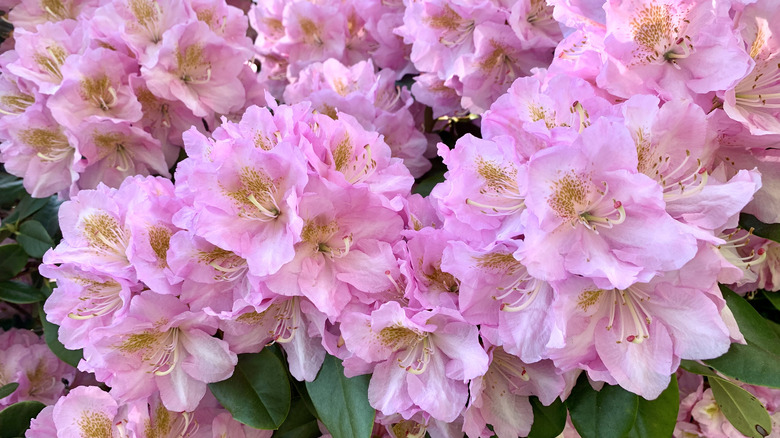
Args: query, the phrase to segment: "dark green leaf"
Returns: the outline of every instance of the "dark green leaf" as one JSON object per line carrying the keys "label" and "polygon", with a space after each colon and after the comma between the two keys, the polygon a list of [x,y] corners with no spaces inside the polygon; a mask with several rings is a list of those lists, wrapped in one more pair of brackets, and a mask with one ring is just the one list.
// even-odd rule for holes
{"label": "dark green leaf", "polygon": [[737,322],[740,329],[747,341],[748,345],[732,344],[728,352],[720,357],[704,361],[707,365],[712,367],[727,376],[746,383],[757,385],[780,388],[780,338],[763,317],[743,298],[721,285],[724,297]]}
{"label": "dark green leaf", "polygon": [[724,415],[737,430],[748,437],[761,438],[771,432],[771,419],[765,408],[757,398],[745,390],[719,377],[707,377],[714,397]]}
{"label": "dark green leaf", "polygon": [[0,174],[0,207],[9,208],[16,203],[20,196],[25,193],[22,180],[16,177],[6,174]]}
{"label": "dark green leaf", "polygon": [[544,406],[537,397],[530,397],[530,401],[533,409],[533,423],[528,438],[555,438],[562,432],[565,426],[567,414],[566,407],[559,397],[549,406]]}
{"label": "dark green leaf", "polygon": [[769,292],[765,290],[761,293],[768,299],[777,310],[780,310],[780,292]]}
{"label": "dark green leaf", "polygon": [[771,330],[779,337],[780,337],[780,324],[774,322],[770,320],[767,320],[767,322]]}
{"label": "dark green leaf", "polygon": [[754,345],[732,344],[726,354],[714,359],[704,361],[707,365],[711,366],[724,375],[745,383],[776,388],[780,388],[780,355]]}
{"label": "dark green leaf", "polygon": [[18,304],[29,304],[43,301],[47,298],[40,290],[27,284],[15,281],[0,281],[0,300]]}
{"label": "dark green leaf", "polygon": [[33,198],[28,195],[24,196],[11,213],[2,223],[4,224],[21,221],[30,216],[45,206],[48,202],[50,198]]}
{"label": "dark green leaf", "polygon": [[298,381],[293,378],[290,380],[295,391],[300,398],[304,405],[315,418],[317,418],[317,413],[313,403],[309,395],[306,387],[305,382]]}
{"label": "dark green leaf", "polygon": [[45,252],[53,246],[53,241],[42,224],[36,221],[30,220],[22,223],[16,238],[17,242],[21,245],[28,255],[35,258],[42,258]]}
{"label": "dark green leaf", "polygon": [[670,385],[654,400],[647,400],[641,397],[638,398],[638,408],[636,420],[632,429],[627,436],[630,438],[644,438],[671,437],[675,428],[679,406],[679,390],[676,376],[672,375]]}
{"label": "dark green leaf", "polygon": [[306,387],[320,419],[334,438],[369,438],[373,428],[375,411],[369,404],[367,394],[370,376],[364,375],[348,378],[344,377],[344,371],[340,360],[332,356],[327,355],[317,377],[313,382],[307,382]]}
{"label": "dark green leaf", "polygon": [[22,401],[9,406],[0,412],[0,438],[11,438],[24,436],[26,431],[29,427],[31,419],[35,418],[46,405],[37,401]]}
{"label": "dark green leaf", "polygon": [[740,226],[746,229],[754,228],[753,233],[758,236],[778,242],[780,242],[780,224],[764,224],[755,217],[749,214],[741,213],[739,222]]}
{"label": "dark green leaf", "polygon": [[276,429],[283,423],[289,412],[291,401],[290,385],[286,374],[285,367],[275,354],[267,348],[258,353],[239,355],[238,363],[232,376],[225,381],[208,384],[212,393],[237,421],[258,429]]}
{"label": "dark green leaf", "polygon": [[274,434],[274,438],[316,438],[322,435],[318,426],[317,420],[310,412],[301,398],[296,398],[293,401],[288,415],[284,422]]}
{"label": "dark green leaf", "polygon": [[40,306],[39,313],[44,332],[44,339],[50,350],[59,358],[64,362],[72,366],[76,367],[83,356],[83,350],[72,350],[66,349],[58,339],[58,334],[59,326],[48,321],[45,316],[42,306]]}
{"label": "dark green leaf", "polygon": [[428,196],[434,187],[439,183],[445,181],[444,175],[445,171],[441,170],[443,171],[431,172],[425,175],[413,188],[412,192],[416,194],[420,194],[422,196]]}
{"label": "dark green leaf", "polygon": [[709,367],[692,360],[682,360],[680,367],[689,372],[701,375],[708,376],[717,376],[713,369]]}
{"label": "dark green leaf", "polygon": [[584,371],[566,402],[573,423],[576,429],[583,438],[596,438],[625,437],[633,427],[637,416],[639,399],[637,395],[627,391],[618,386],[604,385],[600,391],[595,391],[590,385]]}
{"label": "dark green leaf", "polygon": [[50,197],[47,204],[29,218],[41,223],[46,230],[48,235],[56,239],[60,231],[58,214],[59,208],[62,202],[55,197]]}
{"label": "dark green leaf", "polygon": [[15,382],[13,382],[0,387],[0,399],[10,396],[17,389],[19,385],[19,383]]}
{"label": "dark green leaf", "polygon": [[7,280],[14,277],[22,271],[28,262],[29,257],[24,250],[21,245],[16,244],[0,245],[0,280]]}
{"label": "dark green leaf", "polygon": [[748,343],[776,353],[780,355],[780,339],[769,329],[765,319],[743,298],[730,290],[726,286],[721,286],[721,290],[729,308],[733,313],[741,332],[744,336]]}

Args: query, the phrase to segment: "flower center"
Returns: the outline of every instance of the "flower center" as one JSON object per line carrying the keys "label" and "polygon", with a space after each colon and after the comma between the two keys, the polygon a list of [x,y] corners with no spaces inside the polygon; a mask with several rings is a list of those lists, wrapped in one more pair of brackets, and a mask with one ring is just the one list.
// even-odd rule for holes
{"label": "flower center", "polygon": [[407,328],[400,325],[386,327],[380,331],[379,336],[380,341],[385,347],[398,352],[397,359],[399,367],[413,374],[422,374],[426,369],[430,361],[433,350],[428,333],[422,333],[417,330]]}
{"label": "flower center", "polygon": [[598,228],[609,229],[624,222],[626,217],[625,209],[620,201],[614,199],[608,200],[609,187],[607,181],[602,181],[603,188],[599,189],[595,187],[589,176],[572,170],[562,178],[554,182],[552,186],[553,193],[547,200],[548,204],[558,217],[570,223],[573,228],[579,223],[598,235]]}
{"label": "flower center", "polygon": [[220,281],[235,281],[243,277],[248,270],[248,266],[246,260],[232,252],[217,247],[208,252],[199,251],[198,256],[199,261],[212,267],[216,272],[213,280]]}
{"label": "flower center", "polygon": [[678,69],[677,60],[689,57],[693,50],[690,37],[684,33],[690,21],[686,17],[688,11],[677,11],[673,5],[667,4],[652,4],[641,9],[629,23],[633,38],[637,46],[633,52],[636,64],[662,64],[668,62]]}
{"label": "flower center", "polygon": [[51,129],[34,128],[25,130],[20,133],[20,140],[35,151],[37,157],[44,161],[51,162],[58,162],[71,158],[75,150],[69,143],[67,137],[57,129]]}
{"label": "flower center", "polygon": [[228,197],[232,199],[239,209],[239,216],[255,219],[265,222],[270,222],[277,218],[282,213],[276,199],[277,191],[277,185],[281,182],[281,178],[274,181],[266,174],[251,167],[243,167],[239,174],[239,179],[241,187],[234,191],[230,191],[223,189]]}
{"label": "flower center", "polygon": [[509,215],[519,211],[525,207],[524,200],[516,181],[517,175],[517,169],[511,165],[501,166],[498,162],[485,160],[481,156],[477,162],[477,173],[483,181],[483,186],[479,192],[484,198],[478,202],[471,198],[467,198],[465,202],[470,205],[480,208],[483,214],[496,216]]}
{"label": "flower center", "polygon": [[178,69],[178,78],[185,83],[194,85],[207,83],[210,81],[212,72],[211,63],[204,60],[203,55],[203,48],[201,44],[192,44],[183,51],[179,49],[176,54]]}
{"label": "flower center", "polygon": [[171,373],[178,363],[180,355],[179,342],[179,328],[175,327],[162,332],[151,330],[146,330],[143,332],[130,335],[117,347],[121,353],[136,355],[140,355],[140,358],[150,366],[150,372],[158,376],[163,376]]}
{"label": "flower center", "polygon": [[112,280],[101,282],[79,277],[73,279],[84,288],[79,296],[80,304],[74,311],[68,314],[68,317],[78,320],[86,319],[111,313],[121,308],[123,302],[120,296],[121,288],[120,284]]}

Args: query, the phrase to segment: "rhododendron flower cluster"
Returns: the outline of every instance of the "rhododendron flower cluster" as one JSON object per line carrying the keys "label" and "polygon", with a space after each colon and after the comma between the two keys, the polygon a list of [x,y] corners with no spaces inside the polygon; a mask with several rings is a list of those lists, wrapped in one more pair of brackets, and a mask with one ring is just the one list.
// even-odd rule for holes
{"label": "rhododendron flower cluster", "polygon": [[192,125],[214,127],[219,115],[240,112],[248,104],[263,104],[262,86],[248,64],[252,57],[251,40],[245,36],[249,23],[242,11],[223,2],[134,0],[128,1],[44,2],[24,0],[10,11],[8,18],[15,27],[15,47],[0,56],[0,110],[3,115],[0,119],[0,159],[8,172],[24,178],[25,187],[33,196],[44,197],[57,193],[66,198],[85,188],[94,188],[101,182],[117,188],[126,176],[154,174],[170,177],[168,170],[179,156],[182,133]]}
{"label": "rhododendron flower cluster", "polygon": [[376,66],[394,71],[399,77],[415,71],[409,60],[409,46],[404,44],[401,37],[394,33],[394,29],[402,24],[405,8],[403,1],[393,0],[327,1],[322,2],[271,0],[252,5],[249,14],[250,24],[257,33],[255,48],[262,66],[260,74],[273,95],[280,98],[285,85],[299,77],[300,72],[310,64],[333,59],[348,66],[371,58]]}
{"label": "rhododendron flower cluster", "polygon": [[17,382],[18,387],[10,396],[0,399],[0,410],[19,401],[33,400],[47,404],[53,404],[63,395],[67,385],[74,380],[76,370],[63,362],[55,356],[41,338],[31,331],[19,329],[13,329],[0,333],[0,355],[3,359],[0,363],[0,387]]}
{"label": "rhododendron flower cluster", "polygon": [[[257,353],[274,343],[295,380],[314,382],[328,355],[337,357],[347,377],[370,374],[366,399],[391,436],[511,438],[530,434],[535,411],[566,399],[580,381],[618,386],[649,401],[659,399],[677,374],[683,394],[677,433],[735,436],[709,406],[713,397],[700,378],[681,374],[681,362],[715,359],[752,336],[728,306],[720,284],[749,297],[758,289],[780,291],[780,245],[745,226],[745,212],[764,224],[780,224],[778,11],[767,2],[634,0],[579,1],[268,1],[253,5],[247,15],[224,3],[204,1],[103,1],[49,4],[22,1],[8,16],[17,27],[15,49],[0,55],[0,87],[2,159],[36,197],[57,193],[71,198],[58,209],[62,241],[45,255],[39,272],[57,285],[42,307],[65,348],[84,351],[78,367],[111,389],[77,388],[58,400],[62,386],[32,425],[27,437],[100,433],[112,436],[271,436],[236,423],[207,390],[234,374],[241,354]],[[426,184],[432,165],[442,178],[426,197],[412,193],[416,178]],[[748,386],[776,417],[777,393]],[[4,383],[27,364],[10,363],[0,373]],[[428,142],[442,122],[449,123],[435,148]],[[470,119],[471,135],[456,130]],[[252,49],[247,23],[257,35]]]}
{"label": "rhododendron flower cluster", "polygon": [[424,0],[420,1],[405,1],[406,7],[403,17],[403,25],[395,30],[412,47],[410,58],[417,70],[421,73],[412,89],[418,100],[432,107],[436,116],[460,111],[461,107],[473,113],[481,113],[519,77],[527,76],[533,68],[548,66],[554,48],[562,38],[561,28],[552,16],[553,9],[545,1],[525,0],[506,2],[489,0],[463,1]]}

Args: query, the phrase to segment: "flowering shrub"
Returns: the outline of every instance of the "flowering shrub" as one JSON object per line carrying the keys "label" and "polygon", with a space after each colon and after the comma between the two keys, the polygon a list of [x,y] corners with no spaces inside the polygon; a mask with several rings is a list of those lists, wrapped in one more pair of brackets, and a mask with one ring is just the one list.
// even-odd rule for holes
{"label": "flowering shrub", "polygon": [[0,49],[0,158],[6,171],[0,179],[0,325],[0,437],[421,437],[780,436],[777,412],[780,383],[780,130],[776,111],[780,68],[776,58],[777,10],[767,1],[437,1],[268,1],[252,3],[197,0],[20,0],[1,3],[14,30]]}

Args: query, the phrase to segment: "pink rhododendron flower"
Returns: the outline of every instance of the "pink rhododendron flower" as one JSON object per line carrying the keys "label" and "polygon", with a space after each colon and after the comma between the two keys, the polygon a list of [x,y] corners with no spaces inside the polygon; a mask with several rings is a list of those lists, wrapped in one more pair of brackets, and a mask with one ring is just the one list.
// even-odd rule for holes
{"label": "pink rhododendron flower", "polygon": [[61,85],[48,101],[48,105],[55,120],[72,131],[78,131],[80,124],[86,121],[108,120],[118,123],[123,121],[132,122],[138,121],[142,117],[141,106],[128,83],[128,75],[137,72],[137,63],[131,58],[104,47],[85,52],[82,56],[71,56],[61,69],[63,77]]}
{"label": "pink rhododendron flower", "polygon": [[593,278],[600,287],[626,288],[636,281],[647,281],[660,271],[678,269],[696,254],[696,240],[666,213],[660,186],[644,175],[636,173],[637,159],[636,148],[626,128],[600,119],[586,129],[572,145],[553,146],[538,153],[529,161],[528,172],[529,185],[526,200],[527,210],[524,246],[517,252],[533,277],[548,280],[561,280],[567,277],[567,272]]}
{"label": "pink rhododendron flower", "polygon": [[[528,397],[535,394],[544,405],[549,405],[564,391],[565,383],[564,378],[549,360],[527,365],[506,352],[499,346],[488,351],[491,362],[485,375],[470,381],[470,405],[464,413],[464,432],[470,437],[488,437],[494,434],[500,438],[509,438],[528,435],[534,419],[532,409]],[[494,432],[487,431],[486,424],[492,425]]]}
{"label": "pink rhododendron flower", "polygon": [[777,37],[780,30],[777,26],[779,11],[763,2],[757,2],[748,6],[742,11],[738,22],[742,27],[741,34],[748,53],[755,62],[755,66],[738,84],[724,92],[723,109],[731,118],[740,122],[748,128],[752,135],[780,134],[780,127],[778,107],[778,91],[780,91],[780,69],[777,65],[780,54]]}
{"label": "pink rhododendron flower", "polygon": [[12,329],[0,333],[0,354],[4,358],[0,364],[0,386],[16,383],[20,385],[10,395],[0,399],[0,409],[21,401],[33,400],[48,404],[54,403],[64,392],[68,382],[73,380],[76,370],[63,362],[54,355],[45,342],[32,332],[20,329]]}
{"label": "pink rhododendron flower", "polygon": [[167,409],[179,411],[193,411],[206,392],[206,384],[226,379],[230,376],[237,361],[236,354],[228,350],[227,343],[211,336],[216,332],[216,321],[204,314],[190,313],[187,306],[174,297],[146,291],[132,299],[127,316],[114,326],[95,330],[93,342],[85,347],[85,360],[80,364],[81,368],[93,371],[98,379],[111,385],[113,395],[127,401],[143,399],[159,390],[162,401]]}
{"label": "pink rhododendron flower", "polygon": [[743,47],[732,29],[732,22],[727,4],[702,1],[628,1],[612,0],[605,3],[606,19],[606,34],[604,46],[608,59],[598,79],[599,86],[616,95],[626,98],[635,93],[654,93],[667,100],[731,88],[753,68],[753,61]]}
{"label": "pink rhododendron flower", "polygon": [[[701,359],[717,357],[727,351],[730,343],[728,330],[721,316],[719,309],[723,302],[719,295],[714,275],[718,268],[707,259],[704,252],[702,257],[692,260],[686,269],[664,273],[647,283],[636,283],[625,289],[601,289],[589,280],[573,277],[556,285],[559,295],[552,307],[557,322],[553,337],[562,336],[563,344],[551,350],[551,357],[557,366],[564,370],[584,367],[592,379],[619,385],[648,399],[656,398],[668,385],[670,375],[677,369],[680,359]],[[689,270],[698,274],[688,275]]]}
{"label": "pink rhododendron flower", "polygon": [[220,322],[220,326],[224,332],[224,339],[230,346],[231,350],[237,353],[258,352],[271,343],[278,343],[286,353],[290,373],[298,380],[312,381],[317,375],[326,354],[320,338],[312,326],[319,318],[313,317],[318,311],[307,299],[299,297],[279,297],[264,305],[261,311],[252,309],[239,315],[233,320]]}
{"label": "pink rhododendron flower", "polygon": [[141,73],[150,91],[157,96],[165,99],[182,101],[197,117],[204,117],[213,112],[225,114],[244,105],[246,91],[237,76],[245,66],[244,61],[249,57],[248,48],[228,44],[225,40],[213,33],[207,24],[199,21],[174,26],[165,35],[158,53],[157,62],[152,65],[144,65],[141,69]]}
{"label": "pink rhododendron flower", "polygon": [[0,146],[0,156],[7,172],[22,177],[25,189],[35,197],[44,197],[59,193],[68,193],[69,188],[79,177],[74,167],[81,160],[81,154],[75,149],[76,139],[52,118],[46,107],[35,105],[14,119],[14,123],[4,123],[8,138]]}
{"label": "pink rhododendron flower", "polygon": [[447,422],[455,420],[463,409],[467,399],[467,385],[463,382],[484,374],[488,365],[488,357],[478,342],[476,327],[463,322],[458,313],[445,308],[417,312],[401,308],[397,302],[387,302],[370,315],[354,314],[342,322],[342,331],[346,345],[361,359],[367,362],[378,362],[374,368],[368,392],[371,405],[386,415],[399,412],[407,419],[421,409],[437,419]]}

